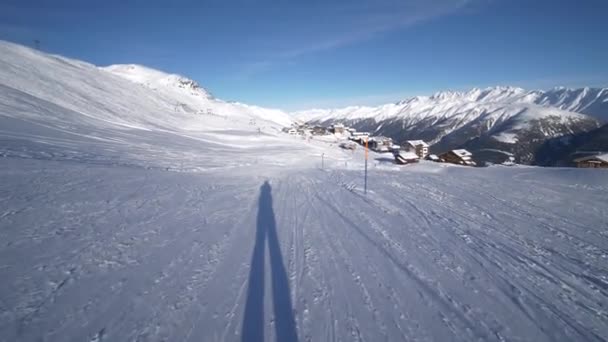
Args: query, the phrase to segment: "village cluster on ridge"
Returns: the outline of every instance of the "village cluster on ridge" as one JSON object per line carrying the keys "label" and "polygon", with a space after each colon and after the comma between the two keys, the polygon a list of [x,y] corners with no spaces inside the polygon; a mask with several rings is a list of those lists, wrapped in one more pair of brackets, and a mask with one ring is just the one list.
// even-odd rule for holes
{"label": "village cluster on ridge", "polygon": [[[321,136],[334,136],[339,142],[338,146],[343,149],[354,150],[359,146],[386,156],[391,156],[396,164],[403,165],[415,163],[424,160],[442,163],[448,163],[466,166],[481,166],[474,161],[473,154],[465,149],[454,149],[438,154],[432,154],[428,143],[423,140],[405,140],[397,143],[391,138],[383,136],[374,136],[368,132],[359,132],[354,128],[340,123],[332,124],[327,127],[320,125],[313,125],[296,119],[291,126],[283,128],[283,132],[293,136],[297,136],[308,140]],[[578,168],[608,168],[608,153],[597,153],[576,158],[572,160]],[[515,159],[512,155],[500,164],[508,166],[515,165]]]}

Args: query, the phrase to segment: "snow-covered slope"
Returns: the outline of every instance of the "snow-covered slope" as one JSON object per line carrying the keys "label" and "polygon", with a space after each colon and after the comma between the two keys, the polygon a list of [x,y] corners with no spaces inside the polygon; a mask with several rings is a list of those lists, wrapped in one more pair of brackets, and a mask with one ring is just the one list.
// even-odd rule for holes
{"label": "snow-covered slope", "polygon": [[546,106],[551,106],[566,110],[586,114],[595,117],[604,122],[608,122],[608,88],[584,88],[574,89],[559,87],[546,91],[536,91],[537,96],[534,102]]}
{"label": "snow-covered slope", "polygon": [[194,81],[180,75],[170,74],[143,66],[139,65],[130,64],[128,65],[113,65],[101,68],[129,80],[146,86],[154,90],[169,91],[173,91],[177,96],[182,95],[202,96],[206,99],[212,99],[212,95]]}
{"label": "snow-covered slope", "polygon": [[[131,73],[123,72],[120,76],[87,63],[44,53],[11,43],[0,41],[0,136],[3,140],[0,150],[0,155],[30,158],[59,158],[77,160],[87,155],[98,163],[123,163],[148,167],[175,167],[175,160],[180,160],[179,167],[203,169],[250,163],[230,156],[226,151],[234,148],[247,149],[263,146],[269,151],[280,154],[285,144],[294,145],[278,134],[283,125],[291,123],[291,119],[279,111],[226,102],[215,99],[200,87],[184,78],[140,67],[133,68]],[[226,159],[195,155],[201,149],[225,155]]]}
{"label": "snow-covered slope", "polygon": [[265,162],[240,171],[180,173],[93,164],[85,159],[77,163],[3,158],[0,178],[0,341],[343,341],[602,341],[608,339],[608,262],[607,207],[608,173],[594,170],[516,167],[510,168],[481,168],[445,167],[427,163],[403,168],[370,164],[368,194],[362,194],[362,151],[356,151],[348,165],[357,165],[356,170],[346,170],[343,162],[326,160],[325,171],[311,166],[269,174]]}
{"label": "snow-covered slope", "polygon": [[[139,74],[149,86],[143,87],[135,87],[132,82],[89,64],[57,56],[49,55],[7,42],[0,42],[0,84],[8,90],[1,95],[21,93],[49,102],[78,114],[73,120],[98,120],[117,125],[142,128],[160,127],[166,129],[193,130],[226,127],[225,123],[219,122],[210,116],[218,116],[234,121],[237,126],[244,122],[246,127],[251,120],[261,120],[260,125],[279,126],[289,124],[290,118],[283,113],[271,109],[265,116],[263,110],[250,110],[247,106],[231,104],[214,99],[194,82],[178,76],[165,74],[145,68],[139,68],[138,71],[146,71]],[[31,111],[27,115],[36,117],[36,111]],[[7,99],[1,102],[6,105],[13,102]]]}
{"label": "snow-covered slope", "polygon": [[197,82],[182,76],[173,74],[169,74],[143,66],[130,64],[131,65],[113,65],[101,68],[113,74],[142,85],[151,89],[158,93],[165,95],[174,100],[176,109],[187,112],[234,116],[239,115],[248,117],[277,123],[283,126],[289,126],[292,121],[291,117],[284,112],[276,109],[270,109],[234,102],[226,102],[215,98],[205,89],[199,86]]}
{"label": "snow-covered slope", "polygon": [[583,157],[608,151],[608,123],[599,128],[588,132],[569,135],[546,141],[536,154],[536,164],[546,166],[575,166],[574,160]]}

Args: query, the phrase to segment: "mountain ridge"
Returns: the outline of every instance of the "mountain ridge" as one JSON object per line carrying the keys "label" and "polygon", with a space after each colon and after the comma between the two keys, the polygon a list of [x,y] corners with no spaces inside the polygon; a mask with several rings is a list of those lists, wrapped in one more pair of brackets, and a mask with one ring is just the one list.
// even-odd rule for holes
{"label": "mountain ridge", "polygon": [[[382,135],[390,137],[397,142],[414,139],[423,139],[430,143],[432,152],[440,153],[455,148],[468,148],[475,152],[483,150],[505,151],[504,156],[514,155],[517,161],[523,163],[533,163],[535,159],[535,150],[546,140],[566,135],[576,134],[594,129],[600,126],[608,98],[608,90],[601,88],[587,88],[577,89],[555,88],[549,92],[537,91],[528,91],[522,88],[507,86],[499,86],[482,89],[474,88],[465,92],[444,91],[428,96],[417,96],[391,104],[387,104],[375,107],[354,106],[331,110],[317,110],[295,113],[295,117],[312,123],[325,125],[340,122],[362,131],[368,131],[375,135]],[[594,112],[596,118],[573,110],[589,111]],[[497,162],[501,159],[494,156],[480,162],[488,161]]]}
{"label": "mountain ridge", "polygon": [[450,90],[440,91],[428,96],[415,96],[391,103],[374,106],[349,106],[337,108],[317,108],[292,112],[291,115],[298,119],[308,121],[321,121],[329,119],[360,119],[374,118],[382,120],[397,116],[407,116],[407,110],[412,108],[412,106],[427,103],[431,103],[435,105],[444,105],[450,101],[463,104],[470,102],[484,103],[501,102],[536,104],[546,107],[553,107],[569,111],[590,115],[602,121],[608,120],[608,88],[594,88],[588,87],[578,88],[555,87],[548,90],[527,90],[523,88],[511,86],[496,86],[484,88],[473,88],[467,91],[454,91]]}

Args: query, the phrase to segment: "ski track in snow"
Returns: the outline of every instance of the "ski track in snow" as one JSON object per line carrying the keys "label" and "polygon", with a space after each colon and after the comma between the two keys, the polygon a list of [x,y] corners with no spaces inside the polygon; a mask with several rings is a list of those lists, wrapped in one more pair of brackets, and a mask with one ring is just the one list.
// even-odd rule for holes
{"label": "ski track in snow", "polygon": [[[484,169],[449,168],[425,173],[422,165],[394,172],[372,167],[369,194],[361,193],[361,172],[337,168],[319,170],[313,166],[266,176],[242,174],[230,177],[221,173],[187,173],[7,158],[1,171],[0,266],[0,335],[3,341],[70,340],[123,341],[239,341],[241,334],[260,185],[264,179],[270,180],[280,247],[288,278],[298,336],[301,341],[349,341],[528,340],[547,341],[572,340],[605,341],[608,323],[608,244],[606,210],[596,205],[607,200],[605,178],[578,178],[576,188],[586,194],[568,202],[570,176],[557,183],[543,179],[559,176],[555,170],[506,168]],[[266,340],[276,340],[270,267],[267,253],[263,327]]]}

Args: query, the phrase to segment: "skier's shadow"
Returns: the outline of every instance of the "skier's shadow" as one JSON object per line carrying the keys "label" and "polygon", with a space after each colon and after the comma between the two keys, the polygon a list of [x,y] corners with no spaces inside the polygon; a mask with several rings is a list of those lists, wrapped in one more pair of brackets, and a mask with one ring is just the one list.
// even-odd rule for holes
{"label": "skier's shadow", "polygon": [[256,240],[252,256],[249,276],[247,296],[243,320],[241,340],[245,342],[264,342],[264,299],[265,265],[265,242],[268,237],[268,244],[272,276],[271,278],[275,324],[276,341],[285,342],[298,341],[290,293],[289,284],[281,252],[276,229],[276,223],[272,204],[271,185],[266,181],[260,188],[259,206],[257,218]]}

